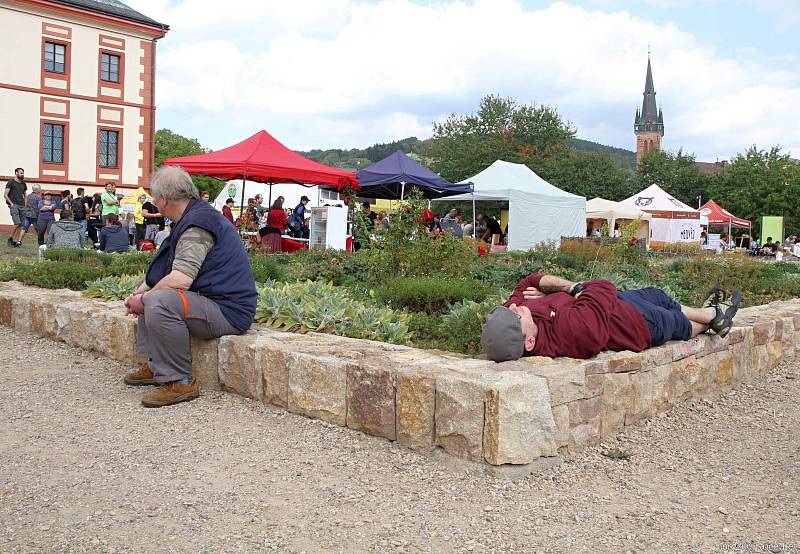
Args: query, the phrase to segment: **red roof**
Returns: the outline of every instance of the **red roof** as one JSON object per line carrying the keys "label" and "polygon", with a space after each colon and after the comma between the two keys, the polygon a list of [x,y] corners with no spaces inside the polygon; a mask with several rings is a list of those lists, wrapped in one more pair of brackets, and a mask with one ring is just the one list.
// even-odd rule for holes
{"label": "red roof", "polygon": [[321,164],[306,158],[284,146],[267,132],[262,130],[244,141],[226,148],[213,152],[191,156],[171,158],[164,161],[165,165],[179,166],[189,173],[206,175],[226,180],[245,177],[249,180],[259,182],[337,185],[342,178],[357,184],[355,173]]}
{"label": "red roof", "polygon": [[744,228],[751,228],[751,221],[737,217],[721,207],[713,200],[709,200],[706,204],[701,207],[700,212],[701,216],[706,216],[709,222],[709,226],[728,226],[729,224],[733,227]]}

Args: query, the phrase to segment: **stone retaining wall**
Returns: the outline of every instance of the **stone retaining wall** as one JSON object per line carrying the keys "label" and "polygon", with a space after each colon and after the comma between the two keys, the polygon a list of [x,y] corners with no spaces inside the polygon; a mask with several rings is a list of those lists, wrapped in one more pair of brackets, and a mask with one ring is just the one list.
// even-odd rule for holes
{"label": "stone retaining wall", "polygon": [[[680,402],[708,396],[771,370],[785,357],[793,356],[800,327],[800,301],[794,300],[740,310],[735,327],[725,339],[707,334],[685,342],[673,342],[641,353],[607,352],[591,360],[556,359],[533,357],[502,364],[375,342],[311,333],[303,335],[257,328],[241,336],[192,341],[194,367],[202,388],[225,390],[300,414],[388,439],[422,452],[440,448],[451,455],[494,466],[531,464],[591,445],[627,426],[668,410]],[[0,324],[59,340],[131,364],[141,363],[134,351],[137,320],[123,316],[122,302],[96,302],[71,291],[50,291],[11,283],[0,283]]]}

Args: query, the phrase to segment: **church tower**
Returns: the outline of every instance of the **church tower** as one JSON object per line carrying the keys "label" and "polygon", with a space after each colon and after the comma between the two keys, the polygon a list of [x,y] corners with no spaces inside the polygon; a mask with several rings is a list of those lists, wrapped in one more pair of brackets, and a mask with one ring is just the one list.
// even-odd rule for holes
{"label": "church tower", "polygon": [[648,59],[644,96],[641,110],[637,109],[634,126],[634,131],[637,138],[636,158],[638,167],[643,156],[651,150],[661,150],[661,139],[664,134],[663,112],[657,108],[649,52]]}

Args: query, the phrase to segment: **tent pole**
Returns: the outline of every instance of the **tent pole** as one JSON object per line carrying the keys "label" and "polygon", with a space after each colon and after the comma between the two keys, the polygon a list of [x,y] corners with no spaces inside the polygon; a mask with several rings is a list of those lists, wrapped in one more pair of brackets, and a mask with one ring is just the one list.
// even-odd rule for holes
{"label": "tent pole", "polygon": [[476,224],[476,205],[475,200],[474,191],[473,189],[472,196],[472,225],[473,223],[472,231],[472,238],[474,239],[476,236],[475,232]]}
{"label": "tent pole", "polygon": [[240,211],[240,218],[243,217],[244,211],[245,188],[246,175],[242,174],[242,190],[241,194]]}
{"label": "tent pole", "polygon": [[272,209],[271,208],[272,204],[272,184],[273,186],[272,178],[270,178],[269,183],[269,197],[268,208]]}
{"label": "tent pole", "polygon": [[401,191],[400,200],[402,201],[404,198],[404,194],[405,182],[401,182]]}

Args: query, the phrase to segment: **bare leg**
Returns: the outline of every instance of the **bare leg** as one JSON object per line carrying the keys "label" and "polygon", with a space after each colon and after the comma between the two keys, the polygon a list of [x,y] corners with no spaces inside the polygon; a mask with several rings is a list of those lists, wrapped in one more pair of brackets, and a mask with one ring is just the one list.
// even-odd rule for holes
{"label": "bare leg", "polygon": [[716,315],[716,309],[712,307],[706,308],[696,308],[684,306],[681,306],[682,313],[689,319],[692,326],[692,337],[698,336],[700,334],[705,332],[709,328],[709,324]]}

